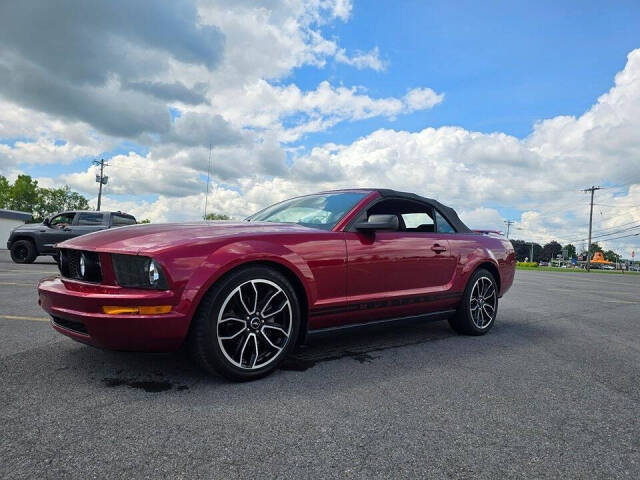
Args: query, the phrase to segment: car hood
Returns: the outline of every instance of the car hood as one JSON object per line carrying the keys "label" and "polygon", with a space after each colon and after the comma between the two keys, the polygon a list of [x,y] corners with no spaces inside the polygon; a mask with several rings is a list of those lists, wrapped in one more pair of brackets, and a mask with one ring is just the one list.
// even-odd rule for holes
{"label": "car hood", "polygon": [[264,222],[200,222],[192,223],[142,224],[114,228],[77,237],[57,244],[58,247],[117,253],[126,253],[133,254],[144,253],[149,254],[180,246],[207,243],[229,237],[239,237],[260,236],[285,233],[322,232],[321,230],[313,229],[296,224]]}
{"label": "car hood", "polygon": [[21,225],[12,230],[12,231],[17,232],[29,232],[38,231],[44,228],[46,228],[44,224],[40,223],[35,223],[37,224],[27,224]]}

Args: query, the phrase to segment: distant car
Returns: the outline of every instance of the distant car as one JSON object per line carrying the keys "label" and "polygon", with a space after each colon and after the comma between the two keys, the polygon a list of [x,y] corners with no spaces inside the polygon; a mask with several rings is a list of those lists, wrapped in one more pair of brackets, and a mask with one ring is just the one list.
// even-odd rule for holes
{"label": "distant car", "polygon": [[47,218],[41,224],[28,224],[20,226],[11,231],[7,244],[12,260],[16,263],[32,263],[39,255],[56,255],[58,251],[54,248],[55,244],[78,236],[114,227],[136,224],[136,219],[131,215],[119,211],[115,212],[95,211],[66,211]]}
{"label": "distant car", "polygon": [[40,306],[51,315],[53,329],[78,341],[107,349],[143,351],[171,351],[186,343],[196,361],[208,372],[218,372],[235,381],[261,377],[276,368],[288,353],[309,335],[371,324],[419,318],[446,319],[457,333],[482,336],[492,328],[498,311],[498,299],[512,286],[515,269],[514,248],[506,237],[472,232],[458,217],[454,210],[436,201],[413,194],[379,189],[355,189],[326,192],[295,198],[274,205],[240,222],[139,225],[80,237],[59,244],[61,277],[42,279],[38,286]]}
{"label": "distant car", "polygon": [[615,270],[615,267],[612,265],[603,265],[599,268],[606,270]]}
{"label": "distant car", "polygon": [[539,266],[548,266],[550,265],[549,262],[544,261],[540,261],[539,264]]}

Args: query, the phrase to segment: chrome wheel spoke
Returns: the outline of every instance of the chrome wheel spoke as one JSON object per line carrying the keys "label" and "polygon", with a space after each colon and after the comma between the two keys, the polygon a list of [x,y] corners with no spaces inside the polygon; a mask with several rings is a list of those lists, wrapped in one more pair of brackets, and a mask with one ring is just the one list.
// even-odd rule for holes
{"label": "chrome wheel spoke", "polygon": [[280,349],[282,348],[272,342],[266,334],[263,326],[263,328],[260,333],[265,340],[270,346],[278,351],[282,350]]}
{"label": "chrome wheel spoke", "polygon": [[217,342],[227,360],[237,367],[250,370],[262,368],[272,362],[283,353],[291,335],[293,323],[291,303],[285,291],[277,284],[270,280],[262,279],[254,279],[245,282],[234,289],[225,300],[218,314],[217,329]]}
{"label": "chrome wheel spoke", "polygon": [[251,282],[254,292],[254,303],[253,310],[249,313],[257,313],[258,297],[259,296],[257,288],[254,282]]}
{"label": "chrome wheel spoke", "polygon": [[283,293],[281,290],[278,290],[269,297],[263,306],[261,310],[261,315],[265,316],[266,315],[265,311],[270,305],[273,299],[280,294]]}
{"label": "chrome wheel spoke", "polygon": [[288,334],[284,329],[277,325],[273,324],[264,324],[263,329],[269,329],[277,331],[284,335],[286,336],[284,337],[288,337]]}
{"label": "chrome wheel spoke", "polygon": [[249,315],[252,313],[247,306],[247,305],[245,302],[242,292],[242,288],[241,287],[237,289],[237,293],[239,297],[241,303],[247,315]]}
{"label": "chrome wheel spoke", "polygon": [[471,293],[471,297],[469,302],[469,306],[472,322],[479,328],[485,328],[491,323],[495,314],[497,299],[495,286],[491,279],[485,277],[481,277],[476,282],[472,288]]}
{"label": "chrome wheel spoke", "polygon": [[219,338],[222,340],[231,340],[237,338],[238,336],[246,331],[244,327],[237,332],[231,335],[225,336],[220,336]]}
{"label": "chrome wheel spoke", "polygon": [[245,350],[247,346],[252,335],[253,334],[248,334],[250,335],[247,335],[244,342],[240,353],[240,357],[239,360],[240,366],[242,366]]}
{"label": "chrome wheel spoke", "polygon": [[251,363],[251,368],[254,368],[259,356],[259,350],[257,336],[254,334],[252,334],[253,340],[254,340],[255,350],[255,355]]}

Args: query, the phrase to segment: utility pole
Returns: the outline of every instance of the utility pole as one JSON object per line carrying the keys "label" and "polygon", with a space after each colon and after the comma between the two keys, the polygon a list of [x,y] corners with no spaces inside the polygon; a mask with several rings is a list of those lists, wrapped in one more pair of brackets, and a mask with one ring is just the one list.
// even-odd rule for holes
{"label": "utility pole", "polygon": [[504,222],[507,227],[507,231],[506,235],[507,239],[509,238],[510,228],[515,222],[516,221],[509,220],[505,220]]}
{"label": "utility pole", "polygon": [[590,191],[591,195],[590,206],[589,229],[588,237],[587,256],[587,261],[586,268],[587,272],[590,271],[590,261],[591,259],[590,250],[592,235],[592,218],[593,214],[594,192],[602,187],[597,186],[593,186],[583,190],[585,193]]}
{"label": "utility pole", "polygon": [[530,244],[530,262],[531,262],[535,261],[533,259],[534,246],[534,244],[533,240]]}
{"label": "utility pole", "polygon": [[97,204],[97,211],[100,211],[101,205],[101,200],[103,185],[106,185],[108,181],[108,176],[104,176],[104,168],[110,165],[105,163],[104,159],[99,160],[101,161],[94,160],[92,163],[97,166],[100,166],[100,174],[96,176],[96,182],[100,184],[99,187],[99,194]]}

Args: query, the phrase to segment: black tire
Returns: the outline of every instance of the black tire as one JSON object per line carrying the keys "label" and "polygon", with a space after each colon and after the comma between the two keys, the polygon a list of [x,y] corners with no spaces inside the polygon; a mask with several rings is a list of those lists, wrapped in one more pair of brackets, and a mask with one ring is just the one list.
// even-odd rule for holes
{"label": "black tire", "polygon": [[[280,272],[268,267],[257,266],[239,269],[224,277],[211,288],[204,296],[193,319],[187,343],[192,359],[208,373],[217,373],[233,381],[248,381],[263,377],[277,368],[287,355],[295,347],[300,328],[300,304],[294,289],[286,278]],[[239,336],[238,342],[251,338],[251,344],[255,346],[256,355],[251,354],[246,366],[242,366],[246,356],[243,348],[238,358],[228,352],[234,349],[234,344],[223,343],[236,341],[229,338],[234,335],[220,335],[221,326],[229,306],[240,299],[246,311],[228,318],[243,316],[248,310],[243,299],[243,289],[254,286],[254,281],[258,289],[254,288],[256,301],[253,305],[254,314],[247,315],[240,320],[246,323],[234,334]],[[263,338],[265,330],[270,325],[280,325],[266,320],[269,315],[261,316],[267,308],[262,298],[275,298],[276,294],[266,293],[261,297],[258,293],[262,289],[268,289],[271,284],[275,285],[273,292],[279,288],[286,297],[281,297],[286,310],[282,313],[287,323],[288,335],[279,339]],[[270,362],[261,367],[248,365],[252,359],[254,365],[260,360],[259,343],[264,349],[261,355],[267,355],[262,362]],[[258,317],[263,320],[262,326],[253,331],[253,320]],[[270,357],[266,349],[276,353]],[[235,356],[240,349],[235,345]],[[243,324],[231,323],[239,328]],[[279,351],[270,347],[280,347]],[[252,299],[248,297],[247,302],[251,303]],[[237,297],[239,289],[240,298]],[[271,345],[266,344],[267,339]]]}
{"label": "black tire", "polygon": [[[455,316],[449,319],[449,323],[452,329],[458,333],[468,335],[484,335],[493,327],[498,310],[498,290],[496,281],[492,273],[485,269],[478,269],[472,275],[464,291],[462,300]],[[472,299],[480,293],[476,288],[489,287],[490,284],[493,294],[492,298],[493,314],[489,315],[490,310],[489,301],[482,300],[482,303]]]}
{"label": "black tire", "polygon": [[33,242],[29,240],[19,240],[14,242],[12,246],[10,251],[12,260],[16,263],[24,264],[28,264],[33,263],[37,256],[37,251],[35,246]]}

